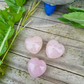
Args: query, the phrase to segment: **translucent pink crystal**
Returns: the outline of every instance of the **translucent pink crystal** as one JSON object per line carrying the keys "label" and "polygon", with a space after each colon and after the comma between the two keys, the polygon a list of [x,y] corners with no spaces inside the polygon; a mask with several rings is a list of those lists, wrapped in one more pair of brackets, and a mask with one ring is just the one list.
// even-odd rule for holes
{"label": "translucent pink crystal", "polygon": [[47,45],[46,48],[46,53],[49,58],[57,58],[63,55],[63,54],[65,50],[64,46],[56,41],[57,40],[50,40]]}
{"label": "translucent pink crystal", "polygon": [[30,37],[25,40],[25,46],[28,51],[34,54],[38,53],[42,47],[43,42],[41,38],[42,37],[36,36],[34,37]]}
{"label": "translucent pink crystal", "polygon": [[42,75],[46,70],[46,63],[42,60],[37,59],[39,58],[32,58],[28,63],[28,71],[31,76],[35,78],[36,77],[38,77]]}

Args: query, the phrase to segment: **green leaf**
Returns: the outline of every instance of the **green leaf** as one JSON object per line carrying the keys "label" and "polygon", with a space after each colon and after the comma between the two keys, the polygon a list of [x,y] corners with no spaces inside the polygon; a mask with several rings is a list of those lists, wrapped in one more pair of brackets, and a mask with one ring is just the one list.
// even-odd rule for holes
{"label": "green leaf", "polygon": [[27,1],[25,0],[16,0],[16,4],[19,6],[21,6]]}
{"label": "green leaf", "polygon": [[[7,42],[9,38],[13,35],[14,31],[14,30],[11,26],[7,25],[2,22],[0,22],[0,32],[1,30],[0,37],[0,57],[6,50],[8,45]],[[4,32],[4,33],[3,34],[3,32]]]}
{"label": "green leaf", "polygon": [[23,14],[25,10],[24,7],[18,6],[13,7],[15,6],[11,7],[10,8],[10,12],[12,16],[9,20],[8,23],[10,26],[11,24],[12,28],[15,23],[16,22],[17,22],[21,19],[22,15]]}
{"label": "green leaf", "polygon": [[11,17],[12,16],[8,13],[8,9],[4,9],[6,10],[0,10],[0,14],[4,19],[6,23]]}
{"label": "green leaf", "polygon": [[13,17],[13,19],[11,19],[15,22],[18,22],[22,16],[23,12],[21,12],[17,14],[16,13],[12,13]]}
{"label": "green leaf", "polygon": [[7,24],[5,20],[3,18],[1,14],[0,16],[0,21],[4,23],[5,24]]}
{"label": "green leaf", "polygon": [[[21,11],[21,12],[24,12],[25,10],[24,7],[20,6],[17,5],[16,0],[5,0],[7,4],[9,5],[9,10],[11,13],[19,13]],[[21,1],[24,1],[24,0],[19,0],[19,4]],[[25,2],[22,2],[24,4]],[[27,1],[25,0],[25,1]]]}
{"label": "green leaf", "polygon": [[10,13],[15,13],[24,12],[25,11],[24,7],[18,6],[10,6],[9,9]]}
{"label": "green leaf", "polygon": [[3,52],[5,52],[7,48],[6,45],[4,45],[1,51],[0,56],[3,54],[5,53]]}
{"label": "green leaf", "polygon": [[8,24],[7,21],[12,17],[11,14],[8,13],[8,9],[4,9],[6,10],[0,10],[0,21],[4,23],[4,24]]}
{"label": "green leaf", "polygon": [[80,8],[78,8],[72,7],[71,4],[68,8],[69,12],[70,12],[72,13],[64,14],[63,17],[57,18],[60,20],[64,22],[69,23],[76,27],[84,27],[84,9]]}
{"label": "green leaf", "polygon": [[14,5],[16,6],[11,6],[9,7],[9,11],[12,16],[12,18],[8,21],[9,25],[13,26],[15,22],[18,22],[22,16],[22,14],[23,14],[25,10],[24,7],[18,6]]}
{"label": "green leaf", "polygon": [[18,13],[12,13],[13,16],[8,22],[9,25],[13,26],[15,22],[17,22],[21,19],[23,12],[19,12],[21,13],[16,14]]}
{"label": "green leaf", "polygon": [[80,25],[80,24],[73,21],[71,21],[62,17],[58,18],[56,18],[63,22],[70,23],[72,26],[77,27],[84,27],[84,26]]}
{"label": "green leaf", "polygon": [[14,6],[15,5],[19,6],[23,6],[23,4],[27,1],[25,0],[5,0],[6,3],[10,6]]}
{"label": "green leaf", "polygon": [[16,3],[15,0],[5,0],[5,1],[9,6],[13,6],[17,4]]}
{"label": "green leaf", "polygon": [[69,12],[84,12],[84,9],[80,8],[77,8],[71,6],[71,4],[68,8]]}
{"label": "green leaf", "polygon": [[8,23],[9,25],[13,27],[13,25],[16,23],[14,22],[18,22],[22,16],[22,14],[23,14],[25,10],[24,7],[19,6],[15,5],[9,7],[9,11],[12,16],[9,20]]}
{"label": "green leaf", "polygon": [[64,16],[62,17],[71,21],[73,21],[80,24],[80,25],[84,26],[84,12],[73,12],[71,13],[62,15]]}
{"label": "green leaf", "polygon": [[13,21],[13,17],[9,19],[8,23],[12,28],[14,26],[15,22]]}

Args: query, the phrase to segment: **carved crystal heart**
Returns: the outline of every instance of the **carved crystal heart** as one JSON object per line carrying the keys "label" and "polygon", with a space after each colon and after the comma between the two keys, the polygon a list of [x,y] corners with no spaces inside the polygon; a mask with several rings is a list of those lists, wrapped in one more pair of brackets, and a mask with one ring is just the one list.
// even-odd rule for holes
{"label": "carved crystal heart", "polygon": [[36,36],[34,37],[30,37],[25,40],[25,46],[28,51],[34,54],[38,53],[42,47],[43,42],[41,38],[42,37]]}
{"label": "carved crystal heart", "polygon": [[46,70],[46,63],[42,60],[37,59],[39,58],[32,58],[28,63],[28,71],[31,76],[35,78],[36,77],[38,77],[42,75]]}
{"label": "carved crystal heart", "polygon": [[63,54],[65,50],[64,46],[61,44],[60,44],[55,40],[50,40],[47,44],[46,49],[46,53],[49,58],[57,58],[63,55]]}

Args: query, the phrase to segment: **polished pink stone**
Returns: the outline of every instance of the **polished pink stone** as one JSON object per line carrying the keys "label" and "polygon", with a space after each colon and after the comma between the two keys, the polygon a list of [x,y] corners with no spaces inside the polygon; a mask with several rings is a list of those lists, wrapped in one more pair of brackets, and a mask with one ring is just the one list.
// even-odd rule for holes
{"label": "polished pink stone", "polygon": [[50,40],[47,45],[46,48],[46,53],[49,58],[57,58],[63,55],[63,54],[65,50],[64,46],[56,41],[57,40]]}
{"label": "polished pink stone", "polygon": [[25,41],[25,46],[27,50],[33,54],[35,54],[39,52],[41,50],[43,42],[41,38],[42,37],[36,36],[34,37],[28,37]]}
{"label": "polished pink stone", "polygon": [[43,73],[44,75],[45,70],[46,72],[46,67],[47,67],[45,62],[42,60],[37,59],[39,58],[31,58],[33,59],[29,60],[28,65],[28,71],[31,76],[35,78],[41,76]]}

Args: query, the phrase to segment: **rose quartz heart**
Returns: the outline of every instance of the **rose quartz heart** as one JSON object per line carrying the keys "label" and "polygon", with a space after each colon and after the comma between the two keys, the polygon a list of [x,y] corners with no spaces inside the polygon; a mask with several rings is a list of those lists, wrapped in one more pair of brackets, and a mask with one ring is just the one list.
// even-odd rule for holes
{"label": "rose quartz heart", "polygon": [[63,54],[65,50],[64,46],[56,41],[57,40],[50,40],[47,45],[46,48],[46,53],[49,58],[57,58],[63,55]]}
{"label": "rose quartz heart", "polygon": [[41,38],[42,37],[36,36],[34,37],[30,37],[25,40],[25,46],[27,50],[33,54],[35,54],[39,52],[42,47],[43,42]]}
{"label": "rose quartz heart", "polygon": [[46,70],[46,63],[42,60],[37,59],[39,58],[32,58],[28,63],[28,70],[30,75],[35,78],[36,77],[38,77],[42,75]]}

